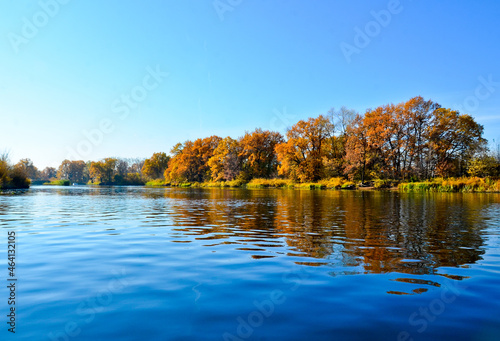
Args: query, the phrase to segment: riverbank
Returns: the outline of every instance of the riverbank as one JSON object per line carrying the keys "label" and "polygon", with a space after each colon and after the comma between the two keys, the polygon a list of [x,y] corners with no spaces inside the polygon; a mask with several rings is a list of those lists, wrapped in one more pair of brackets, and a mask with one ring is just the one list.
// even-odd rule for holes
{"label": "riverbank", "polygon": [[68,186],[70,185],[70,181],[68,180],[55,180],[48,182],[44,182],[43,185],[58,186]]}
{"label": "riverbank", "polygon": [[488,178],[469,177],[467,178],[450,178],[448,179],[438,178],[427,181],[420,182],[400,183],[398,186],[398,190],[406,192],[500,192],[500,180]]}
{"label": "riverbank", "polygon": [[179,187],[186,188],[190,187],[195,188],[278,188],[301,189],[355,189],[357,188],[356,184],[347,180],[340,178],[333,178],[328,180],[323,180],[318,182],[298,183],[288,179],[252,179],[251,181],[247,182],[239,180],[214,182],[170,182],[162,180],[147,181],[146,186],[151,187]]}
{"label": "riverbank", "polygon": [[404,192],[500,192],[500,180],[487,178],[469,177],[467,178],[451,178],[447,179],[439,178],[418,182],[402,182],[395,180],[375,180],[366,182],[365,184],[355,183],[342,178],[333,178],[316,182],[300,183],[287,179],[254,179],[248,182],[238,180],[213,182],[170,182],[162,180],[147,181],[146,186],[151,187],[170,187],[193,188],[277,188],[320,190],[330,189],[337,190],[343,189],[354,190],[398,190]]}

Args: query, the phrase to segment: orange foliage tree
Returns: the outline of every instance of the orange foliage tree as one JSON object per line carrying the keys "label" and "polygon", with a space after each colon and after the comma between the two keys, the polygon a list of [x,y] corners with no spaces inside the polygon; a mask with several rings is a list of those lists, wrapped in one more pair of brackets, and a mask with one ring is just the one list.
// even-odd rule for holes
{"label": "orange foliage tree", "polygon": [[317,118],[310,118],[306,121],[302,120],[297,123],[287,131],[287,141],[279,144],[276,148],[277,157],[280,163],[278,169],[280,175],[301,181],[314,181],[318,180],[324,176],[323,157],[325,155],[324,142],[334,136],[334,125],[329,118],[321,115]]}
{"label": "orange foliage tree", "polygon": [[345,173],[353,180],[355,176],[359,175],[361,182],[364,182],[366,174],[367,168],[373,160],[374,156],[373,149],[369,143],[365,125],[364,124],[363,116],[357,115],[347,129],[346,148],[346,153],[345,157],[346,163]]}
{"label": "orange foliage tree", "polygon": [[57,174],[58,179],[66,179],[72,182],[76,182],[83,183],[88,181],[85,170],[87,166],[85,162],[81,160],[77,161],[72,161],[65,159],[61,164],[58,169]]}
{"label": "orange foliage tree", "polygon": [[239,142],[228,136],[220,141],[212,156],[208,161],[213,182],[214,181],[220,181],[224,180],[229,181],[234,180],[239,174],[241,170],[241,159],[239,156],[241,149]]}
{"label": "orange foliage tree", "polygon": [[188,181],[201,182],[210,180],[211,177],[210,168],[208,161],[213,155],[214,150],[216,149],[221,138],[217,136],[211,136],[203,139],[199,138],[193,142],[188,140],[183,144],[179,144],[175,145],[171,152],[174,154],[164,174],[165,178],[171,181]]}
{"label": "orange foliage tree", "polygon": [[276,157],[275,149],[277,145],[283,142],[283,136],[279,133],[266,130],[265,132],[260,128],[251,133],[246,132],[244,136],[239,139],[240,150],[239,157],[241,158],[242,168],[242,177],[246,179],[257,178],[268,178],[276,176],[278,164],[277,155]]}
{"label": "orange foliage tree", "polygon": [[167,167],[170,160],[170,156],[168,156],[163,152],[159,153],[154,153],[151,158],[145,160],[142,169],[142,173],[147,177],[153,179],[157,179],[163,177],[164,172]]}
{"label": "orange foliage tree", "polygon": [[116,166],[119,159],[113,158],[106,158],[100,161],[90,163],[89,172],[90,179],[95,183],[112,184],[116,170]]}
{"label": "orange foliage tree", "polygon": [[471,158],[475,153],[483,149],[486,142],[482,137],[483,127],[475,122],[470,115],[462,115],[455,111],[441,108],[439,104],[425,100],[419,96],[397,105],[391,104],[368,110],[363,117],[357,117],[349,129],[348,140],[346,147],[346,171],[351,177],[355,174],[360,175],[363,181],[367,170],[376,177],[397,179],[420,178],[427,178],[437,175],[444,176],[463,175],[465,162]]}
{"label": "orange foliage tree", "polygon": [[482,136],[484,127],[476,122],[471,116],[447,109],[440,108],[435,111],[434,123],[429,129],[429,142],[433,158],[433,162],[436,174],[442,176],[463,175],[465,169],[465,165],[476,153],[486,149],[487,141]]}

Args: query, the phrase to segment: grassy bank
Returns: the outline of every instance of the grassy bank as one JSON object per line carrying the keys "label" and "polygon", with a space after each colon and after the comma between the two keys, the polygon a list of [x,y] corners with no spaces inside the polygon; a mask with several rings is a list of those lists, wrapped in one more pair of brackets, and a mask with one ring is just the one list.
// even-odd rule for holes
{"label": "grassy bank", "polygon": [[204,187],[209,188],[209,187],[214,188],[218,188],[229,187],[234,188],[245,187],[246,183],[242,181],[238,180],[229,181],[209,182],[171,182],[159,179],[155,180],[149,181],[144,184],[149,187],[177,187],[188,188],[186,187],[200,188]]}
{"label": "grassy bank", "polygon": [[438,178],[427,181],[419,182],[403,183],[399,184],[398,188],[400,191],[413,192],[500,192],[500,180],[498,180],[487,178],[469,177],[467,178],[450,178],[448,179]]}
{"label": "grassy bank", "polygon": [[142,186],[146,185],[145,181],[138,177],[134,177],[130,178],[126,177],[125,178],[121,177],[115,177],[115,181],[109,182],[95,182],[89,181],[88,180],[87,185],[92,186]]}
{"label": "grassy bank", "polygon": [[145,186],[156,187],[181,187],[185,188],[189,187],[196,188],[280,188],[303,189],[355,189],[356,185],[352,182],[350,182],[341,178],[333,178],[328,180],[323,180],[319,182],[309,183],[297,183],[287,179],[254,179],[249,182],[245,182],[240,180],[213,182],[178,182],[180,183],[164,181],[159,179],[147,182]]}
{"label": "grassy bank", "polygon": [[[170,182],[163,180],[156,180],[147,182],[145,186],[158,187],[205,188],[278,188],[301,189],[315,190],[316,189],[358,189],[357,185],[354,183],[342,178],[332,178],[327,180],[323,180],[316,182],[300,183],[287,179],[254,179],[249,182],[244,182],[239,180],[214,182]],[[446,179],[440,178],[419,182],[406,182],[402,183],[396,180],[377,180],[371,181],[363,188],[368,189],[382,190],[385,189],[397,189],[408,192],[422,192],[426,191],[433,192],[500,192],[500,180],[487,178],[470,177],[466,178],[452,178]]]}
{"label": "grassy bank", "polygon": [[43,183],[43,185],[60,186],[68,186],[70,185],[70,181],[68,180],[54,180],[52,181],[51,181]]}
{"label": "grassy bank", "polygon": [[298,183],[291,180],[285,179],[253,179],[247,184],[247,188],[281,188],[304,189],[354,189],[357,187],[354,183],[341,178],[332,178],[327,180],[323,180],[316,182]]}

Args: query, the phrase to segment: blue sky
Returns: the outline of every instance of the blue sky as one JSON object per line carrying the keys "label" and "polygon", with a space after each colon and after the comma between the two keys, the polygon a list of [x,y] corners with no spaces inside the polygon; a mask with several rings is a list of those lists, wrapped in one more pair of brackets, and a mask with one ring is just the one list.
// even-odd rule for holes
{"label": "blue sky", "polygon": [[21,158],[31,158],[37,167],[58,166],[64,158],[96,160],[106,157],[149,157],[153,152],[168,151],[175,143],[211,135],[237,137],[258,127],[285,132],[286,127],[299,120],[325,113],[331,108],[345,106],[363,113],[367,108],[404,101],[418,95],[473,116],[485,127],[485,137],[500,142],[500,24],[500,3],[496,1],[336,1],[268,1],[261,0],[179,1],[118,1],[70,0],[14,1],[0,0],[0,151],[10,151],[11,161],[16,162]]}

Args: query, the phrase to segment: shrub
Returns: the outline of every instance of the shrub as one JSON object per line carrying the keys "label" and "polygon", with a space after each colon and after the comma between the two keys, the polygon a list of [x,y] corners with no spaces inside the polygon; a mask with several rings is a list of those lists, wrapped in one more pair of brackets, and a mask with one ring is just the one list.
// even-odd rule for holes
{"label": "shrub", "polygon": [[149,181],[144,185],[154,187],[165,186],[169,186],[170,184],[170,183],[162,179],[157,179]]}
{"label": "shrub", "polygon": [[344,183],[343,183],[341,187],[343,189],[355,189],[356,187],[356,186],[353,182],[349,181],[348,181]]}
{"label": "shrub", "polygon": [[25,171],[21,168],[9,165],[7,161],[8,160],[0,159],[0,189],[18,189],[29,188],[30,182]]}
{"label": "shrub", "polygon": [[54,180],[49,182],[45,182],[43,185],[53,185],[64,186],[68,186],[70,185],[70,181],[65,179],[60,179],[62,180]]}
{"label": "shrub", "polygon": [[287,179],[269,179],[255,178],[257,179],[252,179],[247,185],[248,188],[266,188],[270,187],[275,188],[289,187],[293,187],[293,183],[291,180]]}
{"label": "shrub", "polygon": [[398,185],[398,181],[394,180],[380,179],[378,179],[374,181],[373,187],[377,189],[385,189],[394,187]]}
{"label": "shrub", "polygon": [[450,178],[446,179],[440,178],[436,178],[430,181],[411,183],[403,183],[398,186],[399,190],[406,191],[425,191],[448,192],[496,192],[500,191],[500,181],[487,178],[469,177],[471,178]]}

